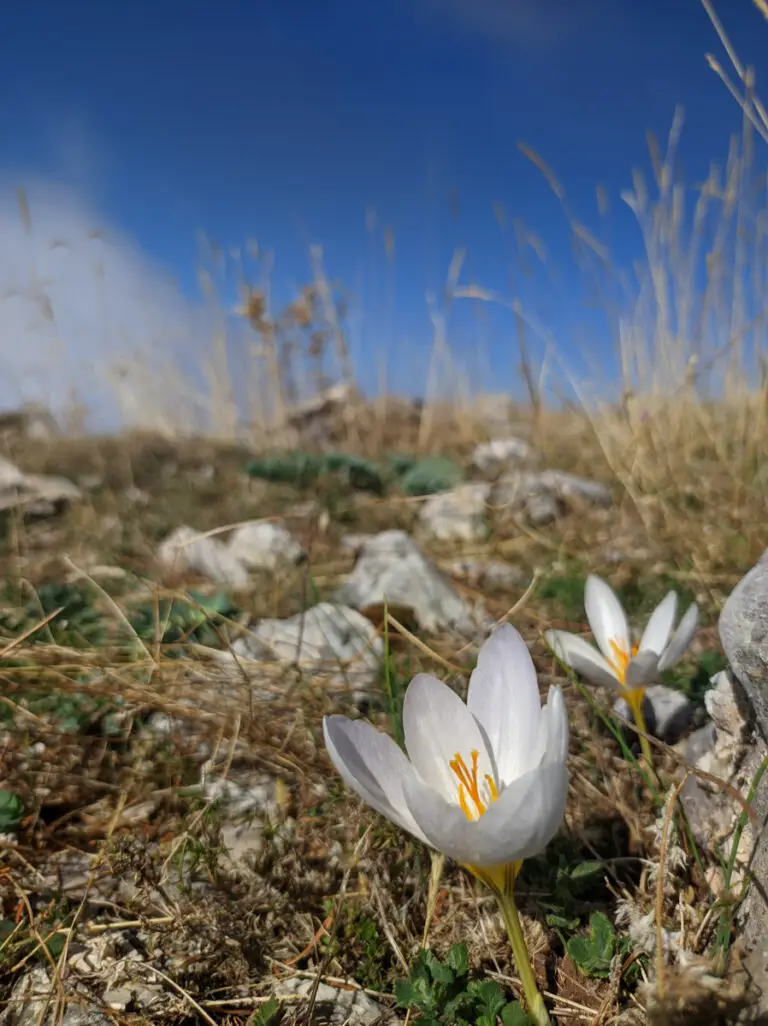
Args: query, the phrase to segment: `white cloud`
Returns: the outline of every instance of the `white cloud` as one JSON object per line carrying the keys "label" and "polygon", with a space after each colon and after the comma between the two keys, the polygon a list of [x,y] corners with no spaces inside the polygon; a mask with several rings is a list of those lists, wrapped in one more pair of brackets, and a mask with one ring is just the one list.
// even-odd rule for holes
{"label": "white cloud", "polygon": [[0,408],[16,407],[23,401],[39,401],[59,413],[74,399],[88,407],[93,427],[112,428],[127,420],[154,426],[161,420],[179,416],[201,384],[200,366],[210,354],[213,323],[211,311],[184,298],[162,270],[123,234],[104,228],[97,212],[75,191],[40,178],[24,182],[30,217],[27,225],[18,201],[17,180],[0,182]]}

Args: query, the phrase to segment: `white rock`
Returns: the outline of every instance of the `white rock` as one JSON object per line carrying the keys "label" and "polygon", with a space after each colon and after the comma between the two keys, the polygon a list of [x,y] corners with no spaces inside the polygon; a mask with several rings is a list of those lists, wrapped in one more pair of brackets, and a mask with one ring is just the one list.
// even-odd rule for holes
{"label": "white rock", "polygon": [[5,458],[0,457],[0,495],[8,489],[19,488],[24,486],[25,476],[21,470]]}
{"label": "white rock", "polygon": [[556,496],[546,493],[529,495],[525,500],[524,508],[527,519],[533,526],[540,527],[553,522],[558,519],[562,512],[560,501]]}
{"label": "white rock", "polygon": [[111,1026],[112,1020],[98,1009],[88,1005],[85,998],[68,1002],[60,1016],[55,1017],[50,1014],[52,996],[56,994],[57,988],[44,968],[36,967],[23,975],[14,986],[3,1011],[0,1015],[0,1026],[52,1026],[55,1020],[56,1026]]}
{"label": "white rock", "polygon": [[228,541],[228,548],[233,557],[249,570],[274,570],[282,565],[295,565],[306,559],[306,554],[283,524],[269,520],[260,520],[244,524],[235,530]]}
{"label": "white rock", "polygon": [[356,556],[362,548],[371,538],[376,536],[370,533],[350,533],[342,536],[340,540],[340,548],[348,553]]}
{"label": "white rock", "polygon": [[[370,1026],[384,1015],[384,1008],[363,991],[356,989],[347,990],[332,987],[325,983],[319,983],[316,994],[316,1006],[327,1006],[329,1020],[332,1026],[341,1026],[346,1023],[352,1026]],[[284,981],[281,985],[281,993],[293,996],[309,997],[314,987],[314,980],[294,978]]]}
{"label": "white rock", "polygon": [[132,990],[126,987],[117,987],[106,990],[102,995],[102,1002],[109,1008],[118,1011],[126,1011],[133,1000],[134,996]]}
{"label": "white rock", "polygon": [[739,698],[740,693],[737,684],[730,670],[724,670],[712,677],[710,682],[712,686],[704,694],[705,706],[718,731],[738,743],[742,743],[748,728],[748,714],[744,706],[744,699]]}
{"label": "white rock", "polygon": [[519,438],[510,437],[494,439],[488,442],[477,445],[471,456],[471,465],[482,473],[493,475],[520,463],[534,458],[535,452],[529,444]]}
{"label": "white rock", "polygon": [[242,655],[247,659],[264,662],[272,661],[300,666],[314,677],[326,677],[329,683],[351,685],[355,699],[367,697],[371,686],[378,676],[383,656],[383,643],[372,623],[358,611],[345,605],[323,602],[288,619],[264,619],[255,624],[244,637],[236,640],[232,647],[236,655]]}
{"label": "white rock", "polygon": [[513,509],[522,509],[530,496],[546,494],[565,500],[574,499],[585,501],[598,506],[609,506],[612,501],[611,493],[604,485],[558,470],[546,470],[542,471],[518,471],[505,475],[498,480],[494,489],[492,501],[494,505],[507,506]]}
{"label": "white rock", "polygon": [[408,535],[401,530],[389,530],[376,535],[363,545],[352,573],[336,594],[338,600],[359,609],[386,602],[412,609],[419,624],[423,629],[431,631],[452,626],[462,632],[473,632],[483,617],[470,603],[466,602]]}
{"label": "white rock", "polygon": [[[643,710],[647,728],[649,733],[670,745],[676,743],[691,725],[695,708],[692,702],[683,692],[658,684],[646,688]],[[618,697],[614,703],[613,708],[614,713],[632,722],[632,714],[624,697]]]}
{"label": "white rock", "polygon": [[82,492],[73,482],[64,477],[51,475],[26,474],[8,460],[0,457],[0,510],[18,508],[30,516],[49,516],[55,514],[63,505],[82,499]]}
{"label": "white rock", "polygon": [[229,860],[236,866],[247,866],[247,859],[260,852],[263,846],[264,834],[264,824],[258,820],[238,824],[228,823],[221,828],[221,842],[226,849]]}
{"label": "white rock", "polygon": [[459,560],[450,564],[449,571],[453,576],[465,578],[472,587],[505,589],[513,590],[522,586],[528,582],[528,575],[521,567],[498,560],[481,561],[473,560]]}
{"label": "white rock", "polygon": [[219,775],[206,762],[201,770],[201,786],[204,797],[210,801],[217,801],[227,808],[228,815],[235,819],[244,816],[268,812],[274,802],[274,782],[265,774],[255,774],[252,769],[237,773],[230,772],[225,775]]}
{"label": "white rock", "polygon": [[491,485],[483,482],[461,484],[449,491],[433,495],[422,506],[419,519],[419,530],[422,535],[438,541],[451,542],[467,542],[482,541],[488,536],[489,526],[486,516],[486,504],[491,492]]}
{"label": "white rock", "polygon": [[245,587],[249,580],[248,571],[237,556],[225,545],[215,537],[201,537],[199,532],[183,524],[171,533],[159,546],[157,555],[161,563],[177,572],[192,569],[216,582],[236,587]]}

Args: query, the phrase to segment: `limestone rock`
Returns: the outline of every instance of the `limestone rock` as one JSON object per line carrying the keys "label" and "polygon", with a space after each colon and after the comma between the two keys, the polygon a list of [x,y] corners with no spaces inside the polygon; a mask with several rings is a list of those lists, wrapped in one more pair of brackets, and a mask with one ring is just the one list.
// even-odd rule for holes
{"label": "limestone rock", "polygon": [[483,618],[469,602],[464,600],[434,564],[405,532],[396,529],[379,533],[364,544],[351,575],[337,592],[337,599],[359,609],[384,603],[411,608],[421,628],[432,631],[447,627],[454,627],[461,632],[472,633]]}
{"label": "limestone rock", "polygon": [[419,533],[424,536],[441,542],[472,542],[485,540],[489,532],[489,525],[486,516],[486,504],[491,492],[491,485],[482,482],[461,484],[449,491],[433,495],[422,507],[419,519]]}

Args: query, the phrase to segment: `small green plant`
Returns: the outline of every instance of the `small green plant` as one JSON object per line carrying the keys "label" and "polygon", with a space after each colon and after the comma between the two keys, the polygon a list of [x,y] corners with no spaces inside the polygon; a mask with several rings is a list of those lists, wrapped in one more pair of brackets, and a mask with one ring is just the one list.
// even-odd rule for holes
{"label": "small green plant", "polygon": [[13,792],[6,790],[0,790],[0,832],[5,832],[14,830],[20,822],[23,814],[23,804],[20,798]]}
{"label": "small green plant", "polygon": [[466,945],[461,943],[452,945],[443,962],[429,949],[422,949],[417,953],[407,978],[396,981],[394,991],[397,1005],[420,1013],[420,1022],[427,1026],[495,1026],[500,1017],[503,1026],[530,1026],[531,1021],[518,1001],[509,1001],[498,983],[492,980],[472,980],[469,975],[469,961]]}
{"label": "small green plant", "polygon": [[105,637],[103,620],[100,610],[94,605],[92,593],[82,585],[63,583],[47,583],[39,587],[34,598],[29,601],[20,609],[4,610],[0,614],[0,626],[12,634],[39,623],[41,619],[59,611],[45,627],[30,636],[29,643],[50,643],[51,637],[57,645],[81,649],[102,643]]}
{"label": "small green plant", "polygon": [[[354,959],[355,977],[363,986],[378,990],[386,987],[391,979],[391,954],[389,946],[381,933],[378,923],[362,909],[347,902],[340,912],[340,920],[334,936],[323,938],[320,943],[321,952],[335,958],[344,955],[345,960]],[[331,899],[323,904],[326,914],[335,912],[336,902]]]}
{"label": "small green plant", "polygon": [[387,712],[389,717],[392,733],[397,744],[402,748],[404,744],[403,712],[404,700],[409,678],[400,673],[396,659],[391,649],[389,634],[389,622],[385,619],[384,626],[384,660],[382,665],[383,681]]}
{"label": "small green plant", "polygon": [[326,470],[338,475],[342,483],[349,488],[370,492],[377,495],[382,495],[386,491],[384,478],[381,469],[375,464],[368,460],[342,452],[327,453],[324,459]]}
{"label": "small green plant", "polygon": [[527,862],[523,868],[524,878],[531,889],[547,895],[538,901],[544,911],[547,924],[555,929],[565,944],[564,934],[570,934],[579,927],[578,908],[578,899],[601,899],[604,892],[604,867],[599,860],[586,859],[564,839],[554,843],[540,858]]}
{"label": "small green plant", "polygon": [[593,978],[609,978],[612,960],[619,947],[614,928],[610,921],[603,913],[596,911],[590,915],[589,932],[588,936],[581,935],[570,938],[567,942],[566,949],[571,958],[584,975]]}
{"label": "small green plant", "polygon": [[552,603],[559,615],[567,621],[585,622],[584,601],[585,577],[575,573],[574,575],[548,577],[540,582],[537,591],[537,598],[541,601]]}
{"label": "small green plant", "polygon": [[268,1001],[258,1009],[254,1011],[247,1021],[246,1026],[276,1026],[282,1020],[282,1008],[279,1001],[274,997],[270,997]]}
{"label": "small green plant", "polygon": [[164,600],[159,603],[147,602],[133,608],[128,617],[132,628],[143,641],[155,642],[158,628],[162,630],[161,644],[172,644],[190,640],[209,647],[221,647],[221,640],[216,628],[223,620],[232,619],[239,611],[224,592],[207,595],[190,590],[188,602],[182,599]]}
{"label": "small green plant", "polygon": [[460,466],[453,461],[445,457],[429,457],[413,464],[403,475],[400,482],[402,490],[406,495],[413,496],[427,495],[451,489],[463,480],[463,472]]}
{"label": "small green plant", "polygon": [[312,454],[300,451],[289,451],[276,456],[253,460],[248,464],[246,471],[249,476],[277,483],[286,483],[301,488],[311,486],[320,474],[322,469],[322,461],[320,457]]}
{"label": "small green plant", "polygon": [[711,677],[727,667],[727,661],[720,651],[713,650],[701,653],[695,671],[692,673],[683,666],[676,666],[665,672],[662,676],[662,682],[666,685],[682,692],[694,702],[703,703],[704,694],[711,686]]}
{"label": "small green plant", "polygon": [[628,616],[632,618],[633,623],[637,617],[640,621],[651,612],[670,590],[675,591],[678,597],[678,610],[683,611],[695,600],[695,595],[691,590],[679,584],[675,578],[663,575],[649,577],[635,568],[629,581],[615,589]]}

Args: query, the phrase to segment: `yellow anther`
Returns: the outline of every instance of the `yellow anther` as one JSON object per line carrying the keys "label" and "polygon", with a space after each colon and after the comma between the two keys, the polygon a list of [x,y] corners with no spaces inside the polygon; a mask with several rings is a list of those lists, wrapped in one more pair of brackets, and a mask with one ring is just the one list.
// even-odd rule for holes
{"label": "yellow anther", "polygon": [[[498,789],[494,780],[490,774],[484,774],[483,779],[487,787],[488,799],[484,798],[480,793],[479,764],[479,753],[476,749],[471,754],[471,768],[467,766],[466,762],[460,753],[456,753],[449,765],[458,780],[458,798],[459,804],[468,819],[475,819],[484,814],[490,804],[498,798]],[[474,805],[477,814],[473,814],[470,802]]]}
{"label": "yellow anther", "polygon": [[613,658],[608,661],[617,674],[622,684],[624,684],[627,670],[631,659],[637,655],[639,647],[636,643],[629,650],[622,644],[612,639],[608,642],[613,653]]}

